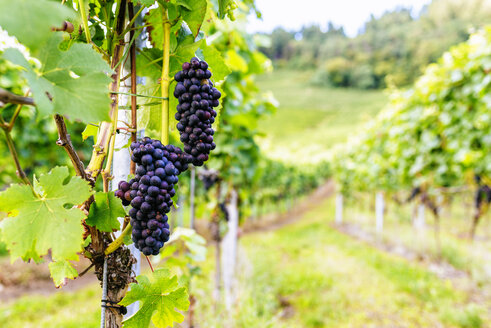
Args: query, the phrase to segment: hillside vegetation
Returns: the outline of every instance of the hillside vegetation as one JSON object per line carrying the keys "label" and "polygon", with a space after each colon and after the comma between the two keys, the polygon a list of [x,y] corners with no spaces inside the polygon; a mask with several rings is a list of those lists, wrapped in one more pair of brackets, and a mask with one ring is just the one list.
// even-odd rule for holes
{"label": "hillside vegetation", "polygon": [[336,88],[312,85],[309,81],[312,77],[313,71],[295,71],[278,69],[269,74],[263,75],[258,78],[258,84],[262,91],[271,91],[279,103],[279,107],[276,114],[267,117],[260,122],[260,128],[266,135],[260,138],[261,147],[267,155],[278,159],[305,162],[316,162],[329,157],[328,151],[334,144],[345,141],[349,135],[361,127],[363,123],[373,118],[385,105],[387,98],[383,91],[375,90],[363,90]]}

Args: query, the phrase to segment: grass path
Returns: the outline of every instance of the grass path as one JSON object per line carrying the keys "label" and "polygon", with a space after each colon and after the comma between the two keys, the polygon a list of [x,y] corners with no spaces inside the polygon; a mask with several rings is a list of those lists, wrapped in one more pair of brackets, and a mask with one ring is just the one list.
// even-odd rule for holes
{"label": "grass path", "polygon": [[241,242],[254,266],[252,277],[251,286],[257,285],[255,299],[277,299],[277,311],[281,313],[282,307],[288,306],[291,317],[279,320],[270,327],[281,325],[287,327],[488,327],[480,316],[480,308],[467,302],[467,295],[452,288],[450,281],[441,280],[421,267],[396,256],[387,254],[349,237],[329,227],[328,220],[328,213],[333,213],[332,200],[326,200],[304,216],[301,221],[276,231],[247,236]]}
{"label": "grass path", "polygon": [[[332,198],[321,200],[303,214],[301,220],[274,230],[245,235],[241,240],[243,259],[239,274],[237,309],[232,315],[233,326],[225,318],[222,310],[218,315],[214,313],[211,298],[213,269],[212,249],[204,269],[205,277],[196,283],[193,292],[198,300],[196,312],[198,328],[243,327],[304,327],[308,328],[327,327],[460,327],[479,328],[490,327],[490,322],[485,322],[480,308],[468,300],[468,295],[454,289],[449,281],[442,280],[422,267],[397,256],[385,253],[341,233],[330,227],[330,217],[333,212]],[[25,297],[6,305],[0,305],[0,328],[20,327],[54,328],[61,327],[96,327],[99,319],[100,286],[92,285],[74,293],[60,293],[47,297],[37,296]]]}

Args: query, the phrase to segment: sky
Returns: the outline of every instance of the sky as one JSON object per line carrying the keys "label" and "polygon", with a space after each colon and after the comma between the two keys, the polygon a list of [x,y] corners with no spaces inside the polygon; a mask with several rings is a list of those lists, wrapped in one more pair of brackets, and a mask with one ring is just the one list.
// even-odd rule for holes
{"label": "sky", "polygon": [[414,8],[413,9],[416,14],[426,4],[430,3],[431,0],[256,0],[256,5],[262,13],[262,20],[250,19],[247,28],[248,32],[270,32],[276,27],[281,26],[288,30],[297,30],[306,25],[311,25],[316,22],[323,28],[327,27],[327,22],[331,21],[337,26],[343,26],[346,33],[350,36],[354,36],[368,19],[372,13],[377,17],[383,14],[385,11],[394,9],[401,6]]}

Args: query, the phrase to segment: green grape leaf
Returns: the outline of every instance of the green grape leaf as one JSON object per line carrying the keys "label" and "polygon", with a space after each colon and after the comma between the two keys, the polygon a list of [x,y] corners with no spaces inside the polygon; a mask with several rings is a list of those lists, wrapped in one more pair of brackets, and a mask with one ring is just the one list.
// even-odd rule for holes
{"label": "green grape leaf", "polygon": [[180,4],[185,3],[188,7],[182,7],[181,11],[183,19],[187,24],[191,30],[195,38],[199,32],[205,16],[207,8],[207,0],[186,0],[180,2]]}
{"label": "green grape leaf", "polygon": [[92,242],[92,238],[91,235],[88,235],[86,239],[85,239],[83,244],[82,247],[85,248]]}
{"label": "green grape leaf", "polygon": [[[187,44],[191,44],[195,42],[195,38],[192,33],[192,32],[189,27],[185,24],[180,24],[178,29],[176,28],[174,34],[175,32],[176,38],[176,46],[171,49],[171,53],[173,53],[176,51],[177,45],[182,46]],[[171,41],[172,43],[172,38]]]}
{"label": "green grape leaf", "polygon": [[209,69],[213,74],[212,79],[217,82],[224,80],[226,76],[230,74],[231,72],[220,52],[212,45],[207,45],[204,41],[200,47],[200,49],[205,61],[209,64]]}
{"label": "green grape leaf", "polygon": [[114,192],[97,192],[95,195],[95,202],[91,205],[88,217],[85,222],[90,226],[95,226],[98,230],[106,232],[111,232],[120,228],[120,223],[118,219],[120,217],[124,217],[126,213],[122,205],[121,200],[114,195]]}
{"label": "green grape leaf", "polygon": [[63,284],[65,278],[73,279],[79,275],[77,271],[70,262],[65,260],[50,262],[48,266],[50,271],[51,276],[54,282],[56,287],[58,287]]}
{"label": "green grape leaf", "polygon": [[38,49],[42,49],[52,33],[51,27],[61,27],[63,21],[75,17],[75,13],[67,7],[53,1],[37,0],[18,0],[14,1],[8,0],[0,0],[0,26],[4,29],[11,35],[16,37],[19,41],[30,49],[32,55],[35,55]]}
{"label": "green grape leaf", "polygon": [[198,41],[190,44],[181,45],[177,48],[175,52],[170,55],[169,66],[170,66],[169,71],[170,71],[169,75],[172,77],[179,71],[180,71],[184,62],[188,62],[191,58],[195,56],[196,52],[201,45],[203,40]]}
{"label": "green grape leaf", "polygon": [[111,72],[110,68],[100,55],[87,44],[75,43],[68,51],[61,51],[57,48],[60,40],[55,34],[45,45],[40,52],[39,59],[43,65],[39,71],[35,71],[20,52],[16,49],[8,48],[2,56],[12,62],[25,68],[24,74],[29,83],[37,108],[44,117],[56,113],[62,114],[72,119],[77,119],[87,122],[109,120],[108,116],[110,101],[107,90],[108,84],[111,80],[104,72]]}
{"label": "green grape leaf", "polygon": [[83,228],[81,222],[85,215],[80,209],[73,206],[81,204],[89,198],[91,194],[90,187],[87,181],[83,180],[79,177],[70,177],[68,167],[55,167],[47,174],[40,175],[38,189],[42,188],[42,193],[35,193],[30,186],[17,184],[12,186],[0,193],[0,211],[6,212],[10,215],[0,222],[0,229],[2,233],[2,237],[10,252],[12,260],[19,257],[25,260],[31,259],[38,260],[51,249],[53,260],[78,260],[77,252],[81,251],[81,246],[83,242]]}
{"label": "green grape leaf", "polygon": [[132,0],[132,2],[136,5],[140,4],[146,7],[148,7],[154,4],[155,2],[155,0]]}
{"label": "green grape leaf", "polygon": [[175,51],[177,47],[180,42],[179,38],[180,38],[183,25],[182,24],[182,20],[179,20],[176,24],[171,27],[170,38],[170,51],[171,53]]}
{"label": "green grape leaf", "polygon": [[157,328],[173,327],[174,322],[180,323],[184,321],[184,316],[177,310],[186,311],[190,305],[186,288],[179,285],[177,276],[171,274],[170,270],[162,268],[158,268],[152,274],[151,279],[144,275],[137,276],[137,284],[131,284],[130,289],[126,295],[120,303],[121,305],[126,306],[131,304],[137,301],[141,301],[140,310],[135,314],[123,322],[124,327],[131,328],[148,327],[151,320]]}

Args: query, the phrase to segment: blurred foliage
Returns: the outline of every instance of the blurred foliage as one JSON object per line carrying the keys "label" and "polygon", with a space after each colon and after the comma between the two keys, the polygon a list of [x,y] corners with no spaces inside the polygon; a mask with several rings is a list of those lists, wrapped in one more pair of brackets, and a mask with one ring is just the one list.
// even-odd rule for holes
{"label": "blurred foliage", "polygon": [[385,13],[380,17],[371,17],[356,37],[347,37],[342,27],[338,28],[329,22],[325,32],[317,25],[307,26],[297,31],[286,31],[279,27],[271,33],[271,45],[260,48],[268,57],[274,60],[276,65],[303,69],[308,68],[316,69],[317,73],[312,83],[344,87],[348,86],[365,89],[372,88],[382,88],[389,85],[403,86],[409,84],[417,78],[428,64],[436,61],[447,48],[467,39],[473,28],[480,27],[491,19],[491,2],[487,0],[434,0],[415,16],[410,9],[400,8]]}
{"label": "blurred foliage", "polygon": [[258,121],[275,110],[275,103],[271,96],[260,91],[255,82],[255,75],[271,70],[271,63],[265,56],[256,50],[256,41],[239,26],[223,21],[215,21],[209,32],[213,38],[213,44],[221,53],[232,72],[227,78],[222,87],[226,95],[223,102],[219,118],[220,122],[215,137],[217,148],[210,157],[208,166],[219,171],[221,179],[225,180],[235,186],[241,186],[253,183],[257,178],[257,166],[261,159],[260,150],[253,137],[258,134]]}
{"label": "blurred foliage", "polygon": [[439,59],[438,63],[429,65],[423,76],[418,79],[413,88],[406,91],[394,90],[388,107],[358,135],[340,150],[334,162],[335,175],[341,186],[342,192],[382,190],[389,191],[408,190],[414,187],[421,187],[427,190],[465,186],[472,184],[474,175],[479,175],[485,181],[489,181],[491,174],[491,122],[489,113],[491,85],[491,26],[471,35],[468,41],[453,47]]}
{"label": "blurred foliage", "polygon": [[[295,197],[307,193],[316,187],[328,177],[327,169],[325,164],[315,167],[295,166],[268,159],[268,154],[261,151],[255,138],[263,133],[258,127],[259,123],[276,110],[277,103],[271,94],[262,92],[256,85],[255,79],[257,75],[271,71],[271,61],[256,49],[261,41],[247,34],[242,26],[224,21],[215,20],[209,31],[214,46],[219,50],[232,72],[223,83],[222,88],[226,96],[220,112],[220,122],[215,135],[217,147],[206,166],[219,172],[219,178],[223,183],[220,198],[226,198],[228,189],[235,188],[239,191],[240,201],[241,219],[251,214],[252,203],[269,202],[275,203],[288,197]],[[248,10],[246,6],[237,19],[245,21]],[[217,189],[213,188],[209,192],[214,195]],[[223,201],[219,199],[214,201]]]}

